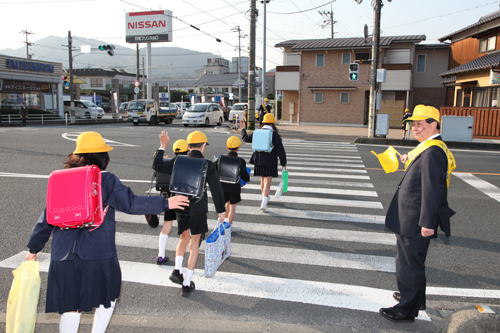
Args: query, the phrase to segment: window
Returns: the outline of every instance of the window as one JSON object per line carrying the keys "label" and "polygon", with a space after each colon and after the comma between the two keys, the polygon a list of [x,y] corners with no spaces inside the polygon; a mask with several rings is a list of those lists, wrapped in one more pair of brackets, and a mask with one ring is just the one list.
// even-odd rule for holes
{"label": "window", "polygon": [[366,52],[368,53],[355,53],[355,60],[370,60],[370,53]]}
{"label": "window", "polygon": [[426,56],[425,54],[421,54],[417,56],[417,73],[425,73],[426,63]]}
{"label": "window", "polygon": [[224,93],[228,93],[229,92],[229,88],[222,88],[222,92]]}
{"label": "window", "polygon": [[342,56],[342,64],[350,64],[350,61],[351,57],[350,53],[343,53]]}
{"label": "window", "polygon": [[340,103],[345,104],[349,103],[349,92],[341,92],[340,95]]}
{"label": "window", "polygon": [[316,67],[324,67],[324,54],[316,54]]}
{"label": "window", "polygon": [[91,78],[91,88],[102,88],[103,86],[103,78]]}
{"label": "window", "polygon": [[321,92],[316,92],[315,94],[315,98],[314,102],[317,103],[323,103],[323,93]]}
{"label": "window", "polygon": [[491,98],[490,99],[491,89],[489,88],[474,88],[473,97],[473,106],[476,107],[489,107]]}
{"label": "window", "polygon": [[494,51],[496,48],[496,36],[493,36],[479,41],[479,53],[484,53],[490,51]]}

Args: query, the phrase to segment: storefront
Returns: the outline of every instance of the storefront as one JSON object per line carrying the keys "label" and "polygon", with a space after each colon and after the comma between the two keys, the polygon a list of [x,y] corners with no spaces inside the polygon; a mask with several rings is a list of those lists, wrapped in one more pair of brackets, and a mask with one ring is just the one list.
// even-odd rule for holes
{"label": "storefront", "polygon": [[33,109],[44,110],[63,115],[63,93],[61,77],[63,73],[61,63],[54,63],[22,58],[0,55],[0,108],[5,109],[19,109],[23,102],[26,102],[28,108]]}

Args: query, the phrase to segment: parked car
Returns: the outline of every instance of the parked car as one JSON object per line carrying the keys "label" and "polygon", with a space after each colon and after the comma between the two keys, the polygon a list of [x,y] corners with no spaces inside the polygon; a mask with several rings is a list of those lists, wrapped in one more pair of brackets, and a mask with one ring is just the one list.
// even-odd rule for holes
{"label": "parked car", "polygon": [[[238,103],[234,104],[232,110],[230,111],[229,118],[229,122],[236,121],[236,116],[239,122],[239,120],[244,120],[244,106],[248,107],[247,103]],[[259,113],[256,109],[255,114],[256,121],[259,117]]]}
{"label": "parked car", "polygon": [[120,104],[119,107],[119,112],[121,113],[125,113],[127,110],[129,102],[124,102]]}
{"label": "parked car", "polygon": [[198,103],[191,106],[187,111],[182,118],[182,122],[185,127],[192,125],[202,125],[207,126],[211,124],[215,124],[220,125],[223,123],[224,116],[222,111],[220,107],[217,103]]}
{"label": "parked car", "polygon": [[99,103],[98,106],[102,108],[104,111],[105,112],[111,112],[111,104],[109,103]]}
{"label": "parked car", "polygon": [[3,109],[20,110],[22,105],[19,103],[12,101],[2,101],[0,105],[0,108]]}
{"label": "parked car", "polygon": [[[84,117],[88,119],[95,118],[101,119],[104,115],[104,110],[93,103],[89,101],[83,100],[75,100],[74,102],[75,118],[82,118]],[[71,115],[71,101],[66,100],[63,101],[64,107],[64,114]]]}
{"label": "parked car", "polygon": [[188,103],[184,103],[178,102],[176,103],[172,103],[172,105],[176,105],[177,106],[179,111],[178,116],[178,118],[182,118],[182,117],[186,111],[187,111],[189,107],[185,105]]}

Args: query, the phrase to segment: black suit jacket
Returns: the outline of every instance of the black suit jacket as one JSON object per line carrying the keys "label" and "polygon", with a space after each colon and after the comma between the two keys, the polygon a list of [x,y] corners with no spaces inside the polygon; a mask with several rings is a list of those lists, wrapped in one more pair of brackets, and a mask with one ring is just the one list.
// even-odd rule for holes
{"label": "black suit jacket", "polygon": [[[454,212],[449,208],[447,198],[447,184],[446,179],[448,166],[447,157],[444,151],[439,146],[431,146],[414,159],[407,169],[401,181],[389,207],[386,217],[385,223],[387,228],[397,234],[411,238],[424,238],[421,234],[421,227],[432,229],[436,231],[430,238],[436,238],[438,225],[448,238],[450,235],[450,219]],[[440,136],[434,139],[441,140]]]}

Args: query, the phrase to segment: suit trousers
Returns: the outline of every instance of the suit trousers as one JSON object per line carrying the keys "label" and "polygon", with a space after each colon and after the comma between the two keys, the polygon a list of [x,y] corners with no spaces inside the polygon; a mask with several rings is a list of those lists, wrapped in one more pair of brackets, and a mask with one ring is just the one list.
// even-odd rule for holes
{"label": "suit trousers", "polygon": [[401,313],[411,317],[417,317],[420,305],[425,305],[426,301],[425,294],[426,290],[425,261],[428,249],[430,243],[430,239],[422,238],[411,238],[399,235],[396,235],[397,239],[396,258],[396,276],[398,288],[401,294],[401,301],[395,306]]}

